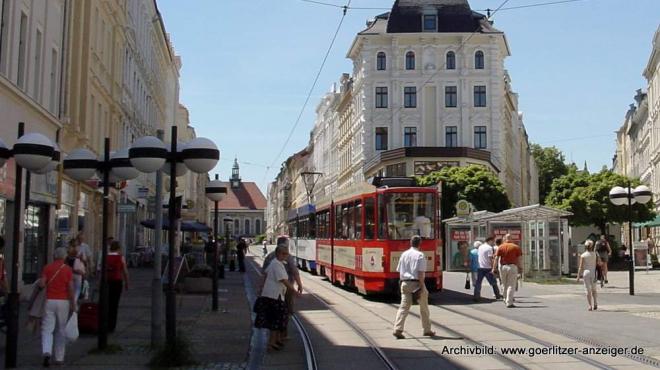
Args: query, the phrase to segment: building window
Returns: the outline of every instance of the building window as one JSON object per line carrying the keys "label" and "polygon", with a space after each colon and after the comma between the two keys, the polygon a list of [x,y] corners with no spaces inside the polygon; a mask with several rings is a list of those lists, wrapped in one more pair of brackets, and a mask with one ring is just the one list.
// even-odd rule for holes
{"label": "building window", "polygon": [[423,16],[423,30],[426,31],[436,31],[437,27],[436,28],[437,19],[436,15],[431,15],[427,14]]}
{"label": "building window", "polygon": [[240,221],[237,219],[234,220],[234,225],[233,236],[236,236],[240,234]]}
{"label": "building window", "polygon": [[451,70],[457,69],[456,68],[456,59],[455,54],[453,51],[449,51],[446,55],[446,69]]}
{"label": "building window", "polygon": [[399,163],[385,166],[385,172],[386,176],[392,176],[390,177],[401,176],[406,176],[406,164],[405,162],[403,163]]}
{"label": "building window", "polygon": [[377,55],[377,70],[386,70],[386,54],[383,52],[379,52]]}
{"label": "building window", "polygon": [[474,106],[477,107],[486,107],[486,86],[474,86]]}
{"label": "building window", "polygon": [[[51,51],[50,81],[49,84],[49,109],[51,113],[55,114],[59,113],[57,109],[58,99],[57,93],[58,83],[57,75],[58,59],[58,52],[54,47]],[[92,107],[94,104],[92,99],[92,101]]]}
{"label": "building window", "polygon": [[408,70],[414,70],[415,68],[415,53],[411,51],[410,51],[406,53],[405,62],[405,69]]}
{"label": "building window", "polygon": [[19,28],[19,44],[17,66],[17,86],[20,88],[25,90],[26,86],[25,83],[27,79],[25,75],[27,64],[26,56],[27,46],[27,26],[28,22],[27,15],[21,12],[21,16]]}
{"label": "building window", "polygon": [[416,87],[405,87],[404,90],[404,107],[407,108],[416,108],[417,106],[416,91]]}
{"label": "building window", "polygon": [[445,107],[457,107],[457,87],[455,86],[446,86],[445,89]]}
{"label": "building window", "polygon": [[41,76],[42,54],[42,32],[37,29],[35,39],[35,46],[34,69],[34,78],[33,95],[37,102],[41,103]]}
{"label": "building window", "polygon": [[457,126],[447,126],[445,129],[445,146],[448,147],[457,147],[458,145],[457,128]]}
{"label": "building window", "polygon": [[387,150],[388,148],[388,129],[385,127],[377,127],[375,130],[375,142],[376,150]]}
{"label": "building window", "polygon": [[386,87],[376,87],[376,108],[387,108],[388,106],[388,88]]}
{"label": "building window", "polygon": [[244,234],[249,235],[251,235],[250,228],[250,221],[249,219],[245,219],[245,225]]}
{"label": "building window", "polygon": [[415,127],[405,127],[404,130],[404,146],[407,147],[413,147],[417,146],[417,128]]}
{"label": "building window", "polygon": [[475,65],[475,69],[484,69],[484,53],[481,51],[477,51],[475,54],[475,59],[474,61]]}
{"label": "building window", "polygon": [[483,149],[487,148],[487,137],[486,126],[475,126],[474,129],[474,148],[477,149]]}
{"label": "building window", "polygon": [[257,235],[261,234],[261,220],[257,219],[255,221],[255,235]]}

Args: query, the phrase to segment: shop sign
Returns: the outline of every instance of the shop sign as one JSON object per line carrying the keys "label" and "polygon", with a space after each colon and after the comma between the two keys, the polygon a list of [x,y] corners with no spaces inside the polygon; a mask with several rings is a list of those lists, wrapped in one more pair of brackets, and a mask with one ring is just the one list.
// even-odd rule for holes
{"label": "shop sign", "polygon": [[521,234],[521,229],[519,228],[494,228],[493,233],[495,238],[503,238],[506,234],[510,234],[510,241],[513,242],[519,243],[522,239]]}
{"label": "shop sign", "polygon": [[470,230],[467,229],[463,230],[458,230],[454,229],[451,233],[451,239],[454,241],[469,241],[470,239]]}
{"label": "shop sign", "polygon": [[136,208],[134,204],[119,204],[117,207],[117,212],[120,213],[134,213],[136,210]]}

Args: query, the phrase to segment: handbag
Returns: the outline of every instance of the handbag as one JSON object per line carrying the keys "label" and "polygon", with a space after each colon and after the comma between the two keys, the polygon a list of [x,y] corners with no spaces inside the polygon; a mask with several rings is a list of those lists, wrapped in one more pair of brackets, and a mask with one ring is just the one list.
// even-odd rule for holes
{"label": "handbag", "polygon": [[43,317],[45,309],[46,297],[46,293],[48,285],[52,282],[59,273],[65,264],[63,263],[58,269],[52,277],[48,280],[43,288],[39,286],[39,279],[33,284],[31,296],[29,302],[28,308],[29,316],[32,318],[39,318]]}
{"label": "handbag", "polygon": [[471,289],[470,272],[467,272],[466,276],[465,285],[465,289],[469,290]]}
{"label": "handbag", "polygon": [[78,317],[76,312],[73,312],[69,318],[65,327],[65,337],[69,342],[73,342],[78,339],[79,335],[78,324]]}

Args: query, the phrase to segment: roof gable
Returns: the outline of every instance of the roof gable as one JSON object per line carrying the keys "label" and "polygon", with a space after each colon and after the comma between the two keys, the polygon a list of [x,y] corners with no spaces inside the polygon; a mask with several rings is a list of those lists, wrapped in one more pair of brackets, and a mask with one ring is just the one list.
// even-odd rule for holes
{"label": "roof gable", "polygon": [[262,193],[254,182],[241,182],[237,188],[232,188],[229,182],[222,182],[222,186],[227,187],[227,195],[218,204],[218,208],[222,210],[265,210],[267,203],[266,199]]}

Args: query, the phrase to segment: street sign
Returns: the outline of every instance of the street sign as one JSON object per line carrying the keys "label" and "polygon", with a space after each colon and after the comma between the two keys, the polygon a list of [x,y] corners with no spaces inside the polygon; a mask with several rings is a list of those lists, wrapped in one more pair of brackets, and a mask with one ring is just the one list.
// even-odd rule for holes
{"label": "street sign", "polygon": [[134,213],[136,210],[136,208],[134,204],[119,204],[117,207],[117,212],[120,213]]}
{"label": "street sign", "polygon": [[456,204],[456,216],[459,217],[468,217],[471,213],[471,206],[469,202],[465,200],[459,200]]}

